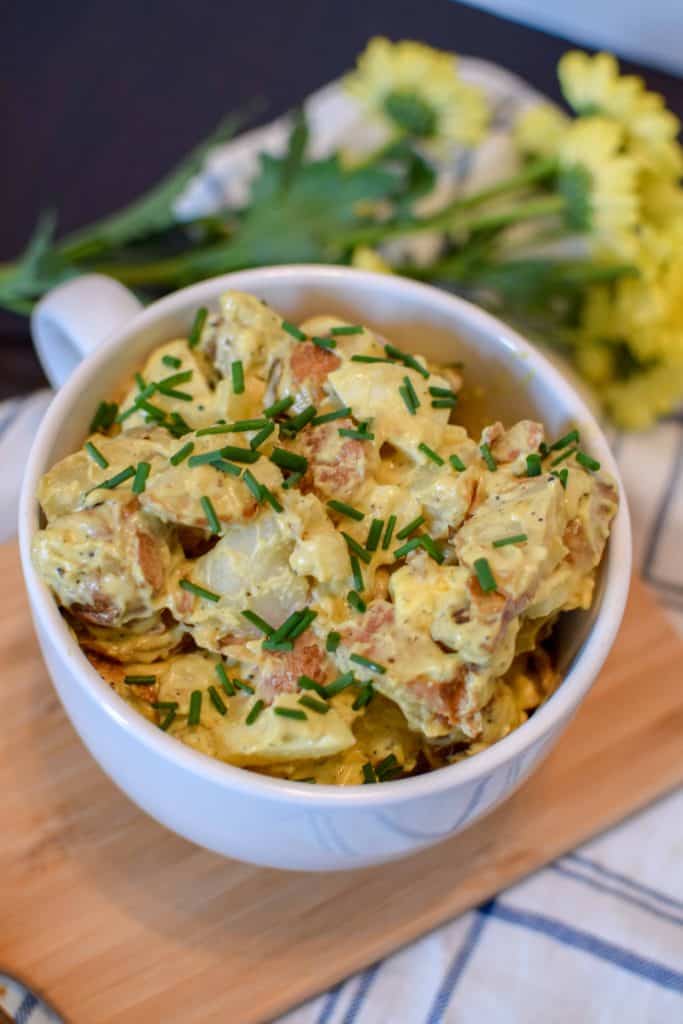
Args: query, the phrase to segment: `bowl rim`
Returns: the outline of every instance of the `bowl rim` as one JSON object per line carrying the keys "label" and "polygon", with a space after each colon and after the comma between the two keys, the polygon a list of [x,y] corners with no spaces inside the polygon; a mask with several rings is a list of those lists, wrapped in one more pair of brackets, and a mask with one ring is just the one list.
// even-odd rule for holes
{"label": "bowl rim", "polygon": [[[615,461],[602,430],[578,392],[540,351],[502,321],[466,300],[435,287],[408,279],[345,267],[304,264],[243,270],[215,277],[176,291],[150,304],[82,361],[53,399],[33,441],[26,467],[19,503],[19,539],[22,567],[33,613],[85,696],[96,702],[112,724],[123,729],[155,756],[216,786],[276,802],[311,808],[377,808],[431,796],[481,779],[534,746],[572,715],[597,677],[618,632],[627,599],[631,573],[631,529],[624,487]],[[352,302],[354,283],[380,287],[388,294],[413,294],[417,300],[429,300],[463,328],[469,325],[491,336],[493,342],[521,355],[530,371],[538,375],[553,393],[561,394],[574,419],[589,429],[591,449],[615,480],[621,497],[610,535],[600,605],[588,633],[557,690],[525,723],[486,749],[463,761],[421,775],[373,786],[308,785],[262,775],[248,769],[227,764],[194,750],[158,729],[120,698],[96,672],[71,634],[52,595],[35,570],[31,558],[31,543],[37,528],[36,486],[48,463],[47,453],[66,415],[87,393],[83,383],[132,335],[138,334],[159,318],[186,306],[215,300],[227,287],[248,291],[272,280],[299,286],[329,283],[341,279],[349,286],[348,302]]]}

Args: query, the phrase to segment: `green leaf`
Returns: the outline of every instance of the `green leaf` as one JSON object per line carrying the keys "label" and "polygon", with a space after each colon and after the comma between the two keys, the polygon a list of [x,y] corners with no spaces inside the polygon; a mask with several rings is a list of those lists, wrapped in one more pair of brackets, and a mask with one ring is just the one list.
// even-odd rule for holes
{"label": "green leaf", "polygon": [[77,273],[61,259],[53,247],[53,240],[56,223],[56,213],[49,209],[41,214],[31,237],[23,253],[18,260],[0,271],[0,306],[18,313],[30,314],[35,299],[51,288]]}
{"label": "green leaf", "polygon": [[246,115],[238,112],[223,120],[212,134],[194,149],[168,174],[145,193],[126,207],[103,219],[76,232],[62,241],[59,247],[60,252],[65,258],[73,261],[91,258],[105,250],[124,245],[148,234],[162,232],[177,222],[174,210],[174,204],[189,182],[199,171],[209,150],[232,137],[245,121]]}

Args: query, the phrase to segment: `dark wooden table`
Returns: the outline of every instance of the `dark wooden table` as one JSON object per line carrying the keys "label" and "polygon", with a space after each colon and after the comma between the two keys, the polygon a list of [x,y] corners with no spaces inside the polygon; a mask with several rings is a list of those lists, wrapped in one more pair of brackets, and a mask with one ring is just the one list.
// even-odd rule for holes
{"label": "dark wooden table", "polygon": [[[295,104],[316,87],[347,70],[371,35],[421,39],[436,46],[493,60],[522,75],[553,98],[559,98],[554,66],[568,42],[444,0],[367,0],[338,4],[317,0],[252,0],[247,4],[209,0],[64,0],[50,5],[41,0],[22,0],[5,8],[0,45],[0,88],[5,99],[3,134],[6,144],[0,167],[0,193],[3,197],[0,260],[14,257],[25,242],[42,207],[58,208],[60,229],[64,232],[118,207],[152,182],[192,145],[208,133],[223,114],[260,95],[270,102],[261,119],[266,121]],[[32,350],[25,319],[0,312],[0,397],[27,391],[43,382]],[[647,75],[650,86],[664,93],[672,109],[683,115],[683,80],[674,76],[625,65]]]}

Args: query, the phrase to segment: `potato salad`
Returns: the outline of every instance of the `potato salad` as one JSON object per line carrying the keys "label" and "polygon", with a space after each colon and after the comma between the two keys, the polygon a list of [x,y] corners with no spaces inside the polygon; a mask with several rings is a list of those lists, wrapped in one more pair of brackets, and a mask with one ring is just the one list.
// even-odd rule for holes
{"label": "potato salad", "polygon": [[230,291],[215,310],[199,309],[189,335],[157,346],[122,391],[99,402],[85,444],[46,472],[38,490],[43,519],[33,545],[33,559],[92,665],[125,701],[174,739],[227,763],[303,783],[378,784],[443,766],[481,751],[523,723],[559,683],[547,639],[560,612],[590,607],[598,568],[618,501],[614,483],[582,446],[578,429],[550,439],[539,422],[491,423],[474,439],[458,421],[461,370],[401,350],[369,328],[325,314],[294,325],[253,295]]}

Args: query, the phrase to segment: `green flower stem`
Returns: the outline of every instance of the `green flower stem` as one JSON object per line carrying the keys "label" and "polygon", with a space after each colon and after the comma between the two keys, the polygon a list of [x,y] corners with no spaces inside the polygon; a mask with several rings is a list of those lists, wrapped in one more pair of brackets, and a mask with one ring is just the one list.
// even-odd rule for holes
{"label": "green flower stem", "polygon": [[510,209],[483,215],[469,219],[465,218],[453,225],[454,229],[471,233],[475,231],[485,230],[492,231],[528,220],[562,214],[566,208],[566,203],[564,197],[557,195],[551,195],[519,203]]}

